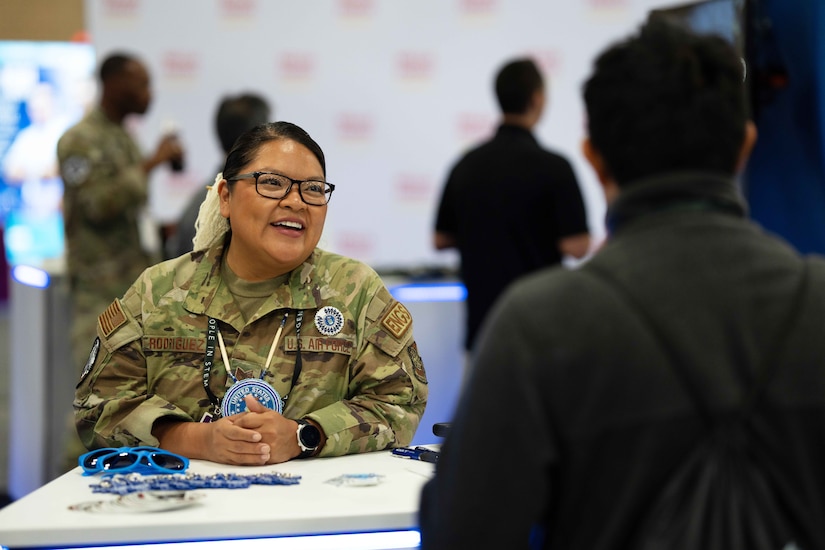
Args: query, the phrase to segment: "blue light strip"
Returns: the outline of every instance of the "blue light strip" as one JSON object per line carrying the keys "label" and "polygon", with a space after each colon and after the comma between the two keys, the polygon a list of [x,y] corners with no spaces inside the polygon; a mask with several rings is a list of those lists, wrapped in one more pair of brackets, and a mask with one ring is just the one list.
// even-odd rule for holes
{"label": "blue light strip", "polygon": [[404,303],[421,302],[431,302],[462,301],[466,299],[467,292],[465,286],[460,283],[410,283],[390,287],[389,290],[393,297],[399,301]]}
{"label": "blue light strip", "polygon": [[11,273],[12,278],[19,283],[38,288],[45,288],[49,286],[50,282],[50,275],[45,271],[38,268],[20,264],[22,265],[16,265],[12,268]]}
{"label": "blue light strip", "polygon": [[[420,547],[420,533],[416,530],[400,531],[322,535],[269,538],[239,539],[212,541],[202,541],[133,545],[129,544],[93,547],[83,547],[84,550],[100,550],[118,548],[133,550],[227,550],[231,549],[258,550],[412,550]],[[79,550],[79,547],[61,548],[50,547],[49,550]]]}

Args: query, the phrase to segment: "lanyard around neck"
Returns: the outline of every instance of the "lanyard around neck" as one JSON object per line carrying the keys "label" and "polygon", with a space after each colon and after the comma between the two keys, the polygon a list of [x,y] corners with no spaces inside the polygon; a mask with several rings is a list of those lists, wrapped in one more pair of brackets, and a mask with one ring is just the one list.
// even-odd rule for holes
{"label": "lanyard around neck", "polygon": [[[203,371],[203,383],[206,393],[215,412],[220,412],[221,400],[213,393],[209,386],[212,368],[214,368],[215,342],[218,341],[225,370],[234,383],[238,382],[236,376],[232,373],[228,356],[216,319],[209,317],[207,329],[206,350]],[[297,348],[295,368],[294,368],[291,387],[295,386],[302,368],[300,339],[300,332],[303,316],[303,310],[298,310],[296,317],[296,332],[298,344]],[[261,372],[260,379],[263,379],[270,366],[288,316],[290,312],[286,312],[278,328],[271,344],[265,364]],[[283,399],[288,399],[287,394]]]}
{"label": "lanyard around neck", "polygon": [[296,339],[297,345],[296,354],[296,358],[291,385],[289,392],[282,397],[285,403],[289,397],[289,394],[295,386],[300,375],[302,369],[301,346],[300,332],[302,324],[303,314],[303,310],[298,310],[296,317]]}

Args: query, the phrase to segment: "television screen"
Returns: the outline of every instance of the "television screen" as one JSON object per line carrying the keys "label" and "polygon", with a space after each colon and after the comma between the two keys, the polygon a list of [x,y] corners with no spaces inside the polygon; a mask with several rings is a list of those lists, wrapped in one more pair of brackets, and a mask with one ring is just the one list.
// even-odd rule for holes
{"label": "television screen", "polygon": [[56,147],[58,139],[68,127],[78,121],[93,104],[95,97],[95,54],[91,44],[70,42],[0,41],[0,217],[7,260],[10,265],[26,264],[46,268],[61,263],[64,249],[62,207],[63,185],[58,173]]}
{"label": "television screen", "polygon": [[745,0],[706,0],[674,6],[673,7],[651,10],[649,17],[662,17],[699,33],[706,34],[710,33],[719,35],[731,42],[744,57],[745,48],[744,21]]}
{"label": "television screen", "polygon": [[689,29],[700,34],[715,34],[730,42],[739,54],[743,64],[749,107],[751,115],[755,115],[754,90],[753,61],[752,47],[749,41],[749,19],[752,19],[749,13],[749,0],[704,0],[665,8],[650,10],[648,18],[663,18],[671,22]]}

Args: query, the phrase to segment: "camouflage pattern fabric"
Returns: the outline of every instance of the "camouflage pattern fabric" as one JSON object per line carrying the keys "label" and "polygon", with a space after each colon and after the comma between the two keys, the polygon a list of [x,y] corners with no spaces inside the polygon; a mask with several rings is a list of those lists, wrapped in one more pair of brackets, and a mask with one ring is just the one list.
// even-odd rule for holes
{"label": "camouflage pattern fabric", "polygon": [[99,108],[95,108],[60,138],[57,149],[61,175],[65,187],[63,201],[67,270],[76,323],[72,338],[73,354],[79,370],[95,338],[95,320],[101,311],[100,304],[108,304],[114,298],[123,296],[126,290],[152,261],[142,248],[139,230],[139,215],[146,202],[148,181],[142,166],[142,155],[137,145],[125,129],[109,120]]}
{"label": "camouflage pattern fabric", "polygon": [[[221,277],[222,243],[208,250],[184,255],[147,269],[122,298],[114,301],[98,321],[99,352],[92,355],[80,379],[74,404],[78,431],[87,448],[159,444],[151,432],[154,421],[166,416],[186,421],[197,421],[212,408],[203,384],[208,318],[216,319],[227,350],[232,371],[237,376],[260,376],[274,336],[285,313],[290,313],[279,344],[264,379],[286,398],[283,414],[289,418],[311,417],[324,429],[328,439],[319,456],[332,456],[371,451],[409,444],[424,412],[428,394],[426,374],[413,337],[412,319],[407,309],[392,297],[375,271],[363,263],[318,249],[273,293],[247,322]],[[339,333],[325,336],[313,321],[318,310],[332,306],[342,314],[343,324]],[[215,361],[208,387],[220,398],[233,383],[216,347]],[[295,319],[298,310],[305,312],[300,333],[302,369],[294,389],[291,384],[298,346]]]}

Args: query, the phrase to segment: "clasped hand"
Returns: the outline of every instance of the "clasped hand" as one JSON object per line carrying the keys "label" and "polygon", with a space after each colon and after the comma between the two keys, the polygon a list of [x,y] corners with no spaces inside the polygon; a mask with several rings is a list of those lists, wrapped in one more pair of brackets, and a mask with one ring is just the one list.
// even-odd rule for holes
{"label": "clasped hand", "polygon": [[247,411],[206,424],[210,428],[206,451],[207,459],[220,463],[244,465],[260,465],[286,462],[300,454],[296,435],[297,423],[284,417],[279,413],[264,406],[251,395],[246,395],[245,400]]}
{"label": "clasped hand", "polygon": [[211,422],[183,422],[174,420],[160,421],[153,426],[153,433],[160,441],[159,447],[192,459],[202,459],[224,464],[239,465],[259,465],[283,463],[301,454],[297,439],[297,423],[264,406],[251,395],[246,395],[245,400],[247,411]]}

